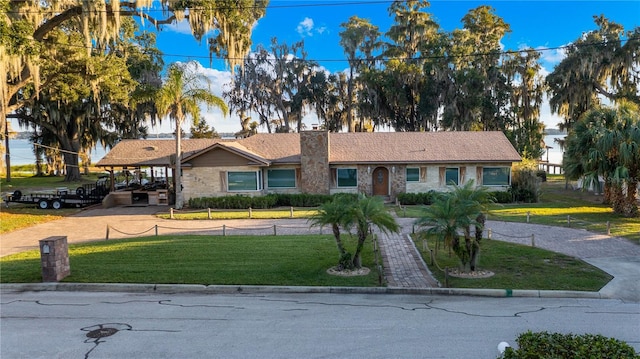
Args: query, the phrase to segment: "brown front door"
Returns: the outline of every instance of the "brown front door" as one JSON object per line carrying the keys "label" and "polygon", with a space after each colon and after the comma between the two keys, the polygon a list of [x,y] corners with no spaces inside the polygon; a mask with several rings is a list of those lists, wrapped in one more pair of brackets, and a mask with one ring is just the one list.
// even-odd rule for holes
{"label": "brown front door", "polygon": [[374,170],[372,174],[373,186],[373,195],[384,196],[389,196],[389,174],[388,170],[384,167],[379,167]]}

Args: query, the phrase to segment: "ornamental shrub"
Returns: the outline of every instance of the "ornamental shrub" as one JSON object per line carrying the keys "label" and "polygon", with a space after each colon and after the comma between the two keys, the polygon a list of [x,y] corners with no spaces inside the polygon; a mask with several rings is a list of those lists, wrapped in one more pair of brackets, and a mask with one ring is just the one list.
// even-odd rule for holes
{"label": "ornamental shrub", "polygon": [[530,331],[520,334],[516,340],[519,349],[509,348],[498,358],[505,359],[569,359],[592,358],[625,359],[640,359],[640,355],[635,352],[634,348],[630,346],[625,342],[612,338],[605,337],[601,335],[586,334],[582,335],[566,334],[542,332],[532,332]]}
{"label": "ornamental shrub", "polygon": [[434,191],[428,191],[430,192],[414,193],[400,193],[396,196],[401,205],[428,205],[432,204],[435,196],[436,195]]}
{"label": "ornamental shrub", "polygon": [[490,194],[494,199],[495,203],[511,203],[513,202],[512,193],[508,191],[497,191],[495,192],[491,192]]}

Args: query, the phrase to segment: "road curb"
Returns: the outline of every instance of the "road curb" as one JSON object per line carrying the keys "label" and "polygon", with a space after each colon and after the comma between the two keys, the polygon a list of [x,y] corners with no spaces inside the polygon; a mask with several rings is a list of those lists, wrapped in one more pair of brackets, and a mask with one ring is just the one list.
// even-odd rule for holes
{"label": "road curb", "polygon": [[550,298],[605,299],[610,299],[598,292],[576,291],[528,290],[494,289],[444,288],[416,288],[394,287],[338,287],[304,286],[255,286],[233,285],[155,284],[94,283],[27,283],[25,284],[0,284],[0,291],[4,293],[55,291],[112,292],[147,293],[171,294],[182,293],[205,294],[248,294],[271,293],[320,293],[343,294],[386,294],[419,295],[466,296],[505,298],[513,297]]}

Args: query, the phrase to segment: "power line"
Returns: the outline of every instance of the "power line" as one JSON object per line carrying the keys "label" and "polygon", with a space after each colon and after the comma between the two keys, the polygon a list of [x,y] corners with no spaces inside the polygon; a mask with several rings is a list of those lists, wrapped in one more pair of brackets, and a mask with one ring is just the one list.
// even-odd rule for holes
{"label": "power line", "polygon": [[[499,56],[520,54],[524,54],[532,52],[541,53],[551,51],[567,49],[573,47],[586,47],[602,45],[611,43],[611,40],[605,40],[596,42],[575,44],[575,43],[553,47],[535,48],[516,50],[510,50],[483,52],[476,52],[468,54],[426,55],[428,56],[406,57],[375,57],[358,59],[358,61],[381,61],[398,60],[402,61],[421,60],[441,60],[461,58],[466,58],[490,56]],[[169,57],[191,59],[211,59],[210,55],[200,55],[169,53],[161,53],[161,57]],[[345,58],[336,59],[328,58],[323,59],[319,58],[313,59],[297,59],[295,58],[290,61],[306,61],[319,63],[336,62],[348,62],[349,60]],[[237,60],[244,60],[246,57],[229,57],[219,58],[213,58],[220,61]],[[640,37],[628,37],[630,38],[615,40],[621,44],[630,41],[640,39]],[[68,44],[61,44],[59,45],[70,47],[87,49],[87,46]],[[267,62],[276,61],[267,58]],[[89,49],[100,50],[92,47]]]}

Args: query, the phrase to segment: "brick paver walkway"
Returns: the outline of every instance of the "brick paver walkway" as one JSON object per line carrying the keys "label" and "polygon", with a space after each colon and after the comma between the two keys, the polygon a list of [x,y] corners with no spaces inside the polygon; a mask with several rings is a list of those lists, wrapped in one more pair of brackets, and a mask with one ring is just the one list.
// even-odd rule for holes
{"label": "brick paver walkway", "polygon": [[438,283],[431,275],[428,271],[426,265],[422,259],[413,243],[410,239],[407,234],[394,234],[390,235],[380,234],[379,239],[380,246],[383,259],[385,275],[389,287],[418,288],[422,288],[439,287]]}

